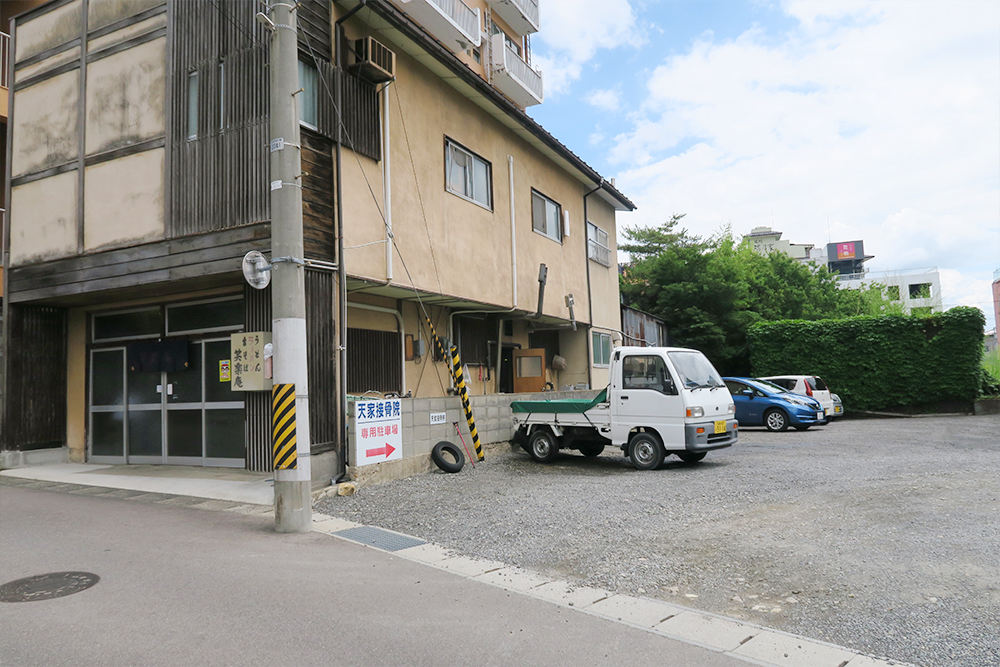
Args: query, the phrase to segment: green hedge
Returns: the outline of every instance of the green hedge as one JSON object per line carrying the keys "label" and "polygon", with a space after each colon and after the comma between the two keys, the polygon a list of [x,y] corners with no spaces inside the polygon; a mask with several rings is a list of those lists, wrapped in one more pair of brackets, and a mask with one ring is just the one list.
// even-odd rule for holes
{"label": "green hedge", "polygon": [[812,321],[794,320],[758,323],[750,328],[748,336],[752,369],[755,376],[796,374],[821,376],[844,403],[846,410],[875,410],[904,406],[915,406],[946,401],[973,401],[978,397],[981,385],[984,315],[978,308],[956,307],[946,312],[925,316],[896,315]]}

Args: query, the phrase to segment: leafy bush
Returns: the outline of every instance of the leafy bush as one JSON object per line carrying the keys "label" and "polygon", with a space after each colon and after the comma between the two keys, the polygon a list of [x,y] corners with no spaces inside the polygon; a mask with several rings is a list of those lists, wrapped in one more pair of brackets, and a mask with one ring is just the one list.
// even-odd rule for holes
{"label": "leafy bush", "polygon": [[953,401],[974,401],[984,387],[981,369],[984,316],[978,308],[958,307],[945,312],[926,316],[889,315],[877,317],[865,316],[836,320],[763,322],[752,326],[748,334],[752,369],[755,375],[810,374],[821,376],[842,399],[848,409],[871,410]]}

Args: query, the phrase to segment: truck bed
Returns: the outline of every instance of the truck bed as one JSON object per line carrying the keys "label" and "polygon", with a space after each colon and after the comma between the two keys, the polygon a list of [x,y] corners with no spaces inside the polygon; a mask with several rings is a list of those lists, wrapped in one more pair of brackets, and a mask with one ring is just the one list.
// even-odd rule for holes
{"label": "truck bed", "polygon": [[569,399],[522,401],[515,401],[511,403],[511,409],[513,413],[524,413],[531,414],[535,413],[556,414],[581,414],[602,403],[607,402],[607,388],[592,399]]}

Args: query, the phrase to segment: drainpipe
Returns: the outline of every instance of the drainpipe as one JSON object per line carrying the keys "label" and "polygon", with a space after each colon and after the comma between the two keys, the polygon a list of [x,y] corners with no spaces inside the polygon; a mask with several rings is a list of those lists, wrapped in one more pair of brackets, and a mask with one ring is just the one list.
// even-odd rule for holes
{"label": "drainpipe", "polygon": [[508,155],[509,186],[510,202],[509,200],[511,235],[511,254],[512,276],[512,309],[517,308],[517,274],[516,241],[515,208],[514,181],[514,174],[513,157]]}
{"label": "drainpipe", "polygon": [[[342,184],[342,123],[338,121],[335,142],[335,183],[338,251],[337,250],[339,287],[340,317],[338,329],[339,344],[338,349],[341,400],[340,405],[340,428],[341,432],[340,463],[341,473],[337,476],[338,481],[346,476],[348,459],[348,415],[347,384],[347,301],[346,272],[344,252],[344,230]],[[336,107],[339,119],[342,106],[343,92],[341,46],[341,24],[356,13],[366,5],[367,0],[362,1],[334,23],[334,55],[336,70]]]}
{"label": "drainpipe", "polygon": [[401,368],[401,396],[406,393],[405,358],[405,334],[403,317],[398,310],[366,304],[353,302],[348,304],[350,308],[355,308],[384,313],[394,315],[397,321],[400,336],[402,361]]}
{"label": "drainpipe", "polygon": [[[592,329],[594,325],[590,272],[589,257],[589,229],[587,226],[589,222],[587,202],[588,197],[600,190],[604,183],[603,177],[595,188],[587,192],[583,197],[584,225],[585,230],[583,235],[584,239],[585,251],[584,255],[585,261],[585,271],[587,280],[588,312],[589,323]],[[593,389],[592,372],[592,357],[587,359],[588,379],[588,385]],[[592,343],[589,339],[586,344],[589,350]],[[617,275],[617,267],[615,269]]]}
{"label": "drainpipe", "polygon": [[386,234],[386,278],[387,284],[393,280],[393,252],[391,195],[390,146],[389,97],[388,88],[391,82],[382,86],[383,106],[383,135],[382,166],[384,190],[384,207]]}

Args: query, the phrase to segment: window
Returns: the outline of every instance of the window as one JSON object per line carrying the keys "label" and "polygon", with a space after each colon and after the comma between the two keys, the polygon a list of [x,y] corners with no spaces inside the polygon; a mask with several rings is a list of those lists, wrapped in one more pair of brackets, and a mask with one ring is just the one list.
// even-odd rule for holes
{"label": "window", "polygon": [[561,209],[560,205],[532,189],[532,222],[534,231],[544,235],[558,242],[562,243],[562,231],[560,222],[561,216]]}
{"label": "window", "polygon": [[219,66],[219,130],[221,133],[225,128],[225,71],[224,62],[220,61]]}
{"label": "window", "polygon": [[913,284],[909,285],[909,297],[912,299],[926,299],[931,297],[931,283],[922,283],[918,284]]}
{"label": "window", "polygon": [[900,300],[900,291],[898,285],[890,285],[886,287],[886,298],[890,300]]}
{"label": "window", "polygon": [[592,332],[593,362],[594,366],[606,367],[610,365],[611,351],[611,335],[606,333]]}
{"label": "window", "polygon": [[479,48],[474,48],[471,50],[471,54],[474,60],[477,64],[481,64],[482,60],[481,51]]}
{"label": "window", "polygon": [[201,331],[222,331],[243,329],[244,323],[244,303],[242,298],[237,298],[167,306],[167,335],[173,335],[186,332]]}
{"label": "window", "polygon": [[521,45],[512,38],[505,32],[499,28],[499,27],[494,21],[492,24],[492,35],[500,34],[504,34],[504,40],[507,46],[523,59],[522,50]]}
{"label": "window", "polygon": [[624,358],[622,365],[622,389],[651,389],[666,394],[676,394],[676,389],[662,357],[651,355],[649,356],[628,356]]}
{"label": "window", "polygon": [[117,340],[161,336],[163,331],[163,315],[160,307],[137,310],[133,310],[93,316],[92,337],[94,341]]}
{"label": "window", "polygon": [[188,83],[188,132],[187,136],[188,140],[195,140],[198,136],[198,100],[199,96],[198,77],[198,71],[189,72]]}
{"label": "window", "polygon": [[588,256],[591,260],[610,268],[610,260],[609,237],[608,233],[592,223],[587,222],[588,236]]}
{"label": "window", "polygon": [[489,210],[492,205],[491,180],[491,165],[487,161],[463,148],[450,140],[446,140],[446,190],[477,203]]}
{"label": "window", "polygon": [[299,106],[299,122],[311,129],[316,129],[318,125],[319,74],[317,69],[300,59],[298,63],[299,83],[302,92],[296,96]]}

